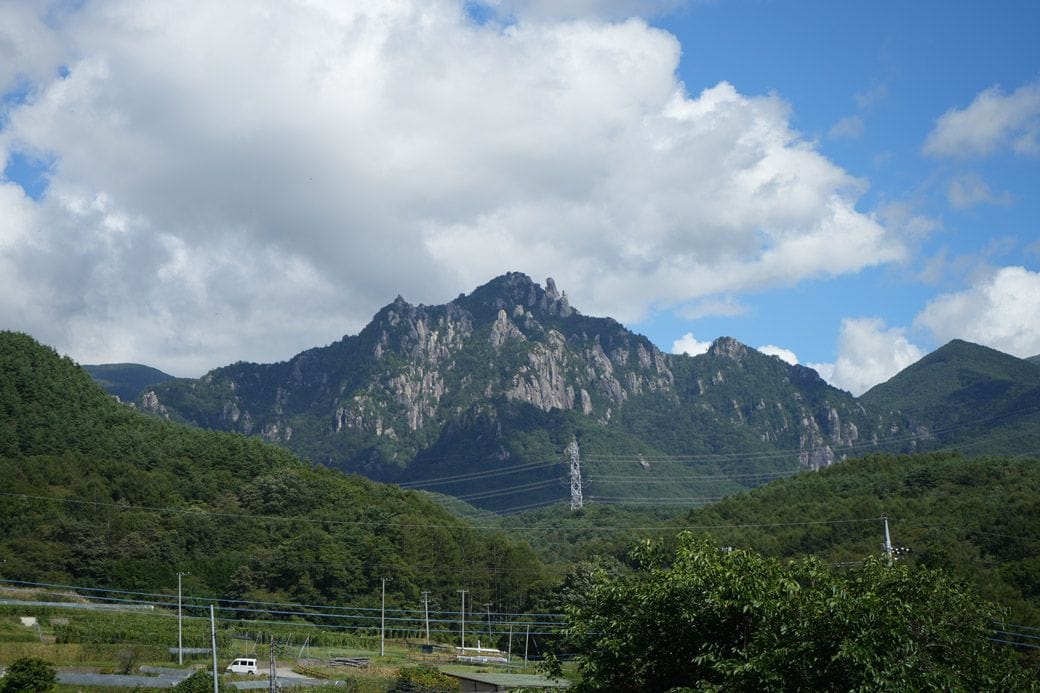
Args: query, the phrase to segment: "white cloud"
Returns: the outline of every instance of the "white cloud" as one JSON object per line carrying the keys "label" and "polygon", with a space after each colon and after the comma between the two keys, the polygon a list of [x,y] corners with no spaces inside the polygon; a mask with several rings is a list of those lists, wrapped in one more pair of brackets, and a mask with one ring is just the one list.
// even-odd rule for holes
{"label": "white cloud", "polygon": [[828,137],[832,139],[856,139],[862,136],[865,128],[864,122],[861,116],[856,115],[842,118],[833,125],[828,132]]}
{"label": "white cloud", "polygon": [[692,304],[675,309],[678,316],[688,320],[696,320],[706,317],[735,317],[747,313],[747,307],[734,297],[728,296],[719,298],[715,297],[703,299]]}
{"label": "white cloud", "polygon": [[818,375],[825,381],[833,384],[834,373],[835,365],[828,363],[807,363],[806,366],[817,371]]}
{"label": "white cloud", "polygon": [[519,17],[523,20],[544,21],[579,19],[593,17],[612,20],[640,17],[648,18],[665,14],[687,4],[690,0],[488,0],[478,3],[491,10],[501,18]]}
{"label": "white cloud", "polygon": [[711,342],[702,342],[697,340],[692,333],[688,332],[679,339],[674,341],[672,347],[672,354],[686,354],[692,356],[705,353],[711,345]]}
{"label": "white cloud", "polygon": [[398,292],[414,302],[438,303],[510,269],[555,278],[582,311],[634,322],[654,309],[856,271],[906,257],[902,236],[855,207],[865,185],[825,158],[790,126],[790,107],[777,96],[747,96],[725,82],[690,96],[675,76],[681,47],[674,37],[639,20],[519,23],[509,26],[477,26],[455,2],[159,3],[113,0],[85,4],[46,28],[42,41],[60,54],[19,52],[33,83],[25,102],[10,106],[0,137],[0,152],[27,152],[51,161],[49,190],[39,202],[1,197],[0,219],[11,242],[0,247],[0,263],[20,268],[12,290],[0,297],[0,315],[22,317],[13,323],[80,360],[140,360],[186,375],[239,359],[275,360],[354,331]]}
{"label": "white cloud", "polygon": [[53,33],[48,29],[40,12],[42,3],[36,5],[3,1],[0,5],[0,95],[17,88],[21,82],[31,82],[48,77],[58,66],[59,49]]}
{"label": "white cloud", "polygon": [[965,174],[954,179],[950,182],[947,193],[947,197],[952,207],[956,209],[965,209],[980,204],[1003,205],[1011,204],[1012,200],[1010,193],[995,193],[978,174]]}
{"label": "white cloud", "polygon": [[942,228],[941,220],[919,213],[914,204],[904,201],[896,201],[885,204],[877,209],[876,213],[878,217],[887,228],[897,230],[901,236],[907,239],[922,240],[938,229]]}
{"label": "white cloud", "polygon": [[767,355],[771,355],[776,356],[790,365],[797,365],[799,362],[795,353],[788,349],[769,344],[758,347],[758,351]]}
{"label": "white cloud", "polygon": [[952,108],[936,120],[936,126],[926,139],[923,150],[927,155],[961,157],[984,156],[1004,148],[1010,148],[1018,153],[1035,155],[1040,153],[1040,82],[1034,82],[1020,87],[1010,94],[1005,94],[997,85],[979,93],[968,107],[962,110]]}
{"label": "white cloud", "polygon": [[929,329],[940,343],[957,338],[988,346],[1019,357],[1026,357],[1040,354],[1040,273],[1014,266],[1001,268],[967,290],[940,296],[930,301],[916,319],[915,324]]}
{"label": "white cloud", "polygon": [[834,364],[810,364],[825,380],[858,396],[875,385],[885,381],[924,356],[924,352],[908,340],[903,328],[888,328],[880,318],[846,318],[842,322],[839,338],[838,357]]}
{"label": "white cloud", "polygon": [[889,94],[887,83],[875,81],[869,88],[860,92],[856,93],[853,97],[859,110],[864,111],[872,110],[876,106],[887,99]]}

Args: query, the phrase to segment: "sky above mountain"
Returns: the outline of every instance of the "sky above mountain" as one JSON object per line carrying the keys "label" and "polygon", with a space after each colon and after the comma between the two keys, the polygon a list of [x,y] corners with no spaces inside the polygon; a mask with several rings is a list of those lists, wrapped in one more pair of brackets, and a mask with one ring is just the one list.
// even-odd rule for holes
{"label": "sky above mountain", "polygon": [[696,353],[721,334],[816,368],[832,383],[858,394],[954,337],[1025,357],[1040,353],[1040,12],[1036,2],[834,2],[819,0],[392,2],[84,2],[5,2],[0,9],[0,327],[25,331],[83,363],[140,362],[186,377],[238,360],[275,361],[356,332],[399,293],[412,303],[440,304],[508,270],[554,280],[582,313],[613,316],[666,350]]}

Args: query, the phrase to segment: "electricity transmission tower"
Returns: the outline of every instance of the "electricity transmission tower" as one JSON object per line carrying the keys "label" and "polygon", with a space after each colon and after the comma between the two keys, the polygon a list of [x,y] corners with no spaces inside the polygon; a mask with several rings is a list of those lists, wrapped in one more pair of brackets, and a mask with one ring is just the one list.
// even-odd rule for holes
{"label": "electricity transmission tower", "polygon": [[581,475],[579,449],[576,439],[572,439],[571,443],[567,447],[565,451],[570,461],[570,488],[571,498],[570,509],[573,511],[583,508]]}

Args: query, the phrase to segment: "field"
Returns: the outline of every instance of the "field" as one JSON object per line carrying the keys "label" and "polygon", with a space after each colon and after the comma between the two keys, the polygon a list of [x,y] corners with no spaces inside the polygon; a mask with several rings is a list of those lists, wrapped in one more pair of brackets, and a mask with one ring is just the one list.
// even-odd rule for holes
{"label": "field", "polygon": [[[49,662],[60,672],[111,674],[139,674],[141,666],[178,668],[176,649],[178,619],[175,611],[152,607],[105,608],[70,594],[57,596],[49,592],[0,588],[0,667],[29,656]],[[389,631],[384,646],[385,656],[380,656],[379,628],[350,631],[318,628],[306,622],[258,622],[224,617],[215,621],[219,672],[238,656],[256,657],[262,675],[266,675],[273,645],[279,676],[290,670],[305,677],[344,680],[347,691],[372,692],[389,690],[402,668],[443,665],[451,662],[450,645],[440,644],[425,653],[415,630]],[[208,649],[211,638],[209,618],[184,617],[182,637],[185,649]],[[211,670],[212,660],[208,651],[184,656],[183,668]],[[58,684],[57,691],[124,691],[128,688]],[[334,658],[367,658],[370,664],[362,668],[329,664]],[[227,680],[262,678],[245,675],[226,675]],[[524,672],[521,656],[512,670]],[[525,670],[534,674],[533,664]]]}

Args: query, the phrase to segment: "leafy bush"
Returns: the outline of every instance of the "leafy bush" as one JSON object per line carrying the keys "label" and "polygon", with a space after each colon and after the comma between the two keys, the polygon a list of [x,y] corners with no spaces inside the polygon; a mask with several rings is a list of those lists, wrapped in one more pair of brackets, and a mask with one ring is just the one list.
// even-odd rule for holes
{"label": "leafy bush", "polygon": [[52,689],[56,681],[56,674],[54,669],[50,664],[43,660],[35,658],[22,658],[14,661],[7,670],[4,676],[0,681],[0,693],[41,693]]}
{"label": "leafy bush", "polygon": [[814,559],[785,563],[744,550],[723,550],[709,541],[696,541],[691,534],[682,534],[674,554],[663,552],[658,545],[644,543],[635,556],[645,568],[626,575],[599,574],[586,594],[567,609],[572,622],[567,631],[578,651],[583,680],[578,690],[666,690],[686,686],[704,690],[1037,690],[1037,682],[1015,663],[1013,652],[990,643],[991,621],[999,612],[938,570],[893,565],[872,558],[860,569],[841,572],[827,568]]}
{"label": "leafy bush", "polygon": [[394,682],[388,692],[393,693],[446,693],[458,690],[458,680],[433,668],[421,667],[406,667],[400,669]]}
{"label": "leafy bush", "polygon": [[[205,670],[195,671],[193,675],[176,685],[172,690],[182,693],[212,693],[213,689],[213,675]],[[226,687],[220,682],[218,682],[218,690],[226,690]]]}

